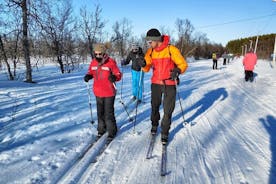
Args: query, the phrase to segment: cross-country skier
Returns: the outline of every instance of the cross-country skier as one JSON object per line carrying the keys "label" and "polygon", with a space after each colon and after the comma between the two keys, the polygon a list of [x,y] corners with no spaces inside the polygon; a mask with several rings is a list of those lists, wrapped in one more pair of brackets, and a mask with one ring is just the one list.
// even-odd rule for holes
{"label": "cross-country skier", "polygon": [[215,52],[212,54],[213,66],[213,70],[218,69],[217,66],[217,54]]}
{"label": "cross-country skier", "polygon": [[164,113],[163,117],[161,121],[161,138],[162,144],[167,144],[171,122],[172,114],[174,110],[175,106],[176,94],[176,83],[179,75],[185,72],[188,66],[184,58],[181,54],[178,48],[174,46],[169,44],[169,35],[161,35],[158,29],[153,28],[148,31],[146,35],[146,39],[151,48],[148,49],[145,55],[145,62],[141,60],[141,64],[143,71],[148,72],[152,67],[153,73],[151,80],[152,84],[151,85],[151,118],[152,124],[151,133],[156,134],[159,123],[160,117],[159,108],[161,104],[163,94],[163,105]]}
{"label": "cross-country skier", "polygon": [[94,57],[91,62],[87,73],[84,77],[84,81],[87,82],[91,79],[94,79],[93,87],[93,91],[96,97],[97,110],[98,122],[98,138],[102,136],[107,130],[108,133],[108,138],[113,139],[116,135],[117,131],[117,127],[114,112],[114,104],[116,92],[115,87],[115,82],[121,79],[122,75],[115,61],[106,54],[106,48],[104,44],[100,43],[94,45]]}
{"label": "cross-country skier", "polygon": [[143,88],[144,72],[141,72],[141,67],[139,64],[140,60],[144,61],[144,54],[142,48],[138,46],[140,45],[134,43],[131,47],[131,50],[126,59],[127,60],[123,60],[121,64],[124,65],[126,65],[130,63],[131,60],[132,62],[131,66],[132,72],[131,70],[132,76],[132,100],[139,100],[136,102],[141,103],[142,99]]}
{"label": "cross-country skier", "polygon": [[245,79],[246,83],[249,79],[251,83],[252,81],[253,83],[254,78],[253,73],[254,68],[257,62],[257,55],[254,53],[252,48],[250,48],[248,52],[244,57],[243,61],[245,77]]}

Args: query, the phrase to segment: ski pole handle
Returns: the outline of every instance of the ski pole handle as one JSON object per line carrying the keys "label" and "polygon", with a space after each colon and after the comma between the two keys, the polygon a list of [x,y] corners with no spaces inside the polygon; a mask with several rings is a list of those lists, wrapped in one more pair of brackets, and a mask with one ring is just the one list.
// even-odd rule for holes
{"label": "ski pole handle", "polygon": [[113,84],[112,82],[113,86],[117,92],[117,88],[115,83],[113,81]]}

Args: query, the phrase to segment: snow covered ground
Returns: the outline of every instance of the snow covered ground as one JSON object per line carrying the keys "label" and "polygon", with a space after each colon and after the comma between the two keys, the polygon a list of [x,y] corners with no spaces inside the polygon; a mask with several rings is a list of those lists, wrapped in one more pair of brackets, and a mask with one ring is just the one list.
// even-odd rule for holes
{"label": "snow covered ground", "polygon": [[[241,59],[236,59],[224,67],[219,60],[219,70],[212,70],[212,60],[203,60],[189,63],[189,68],[185,74],[181,76],[181,84],[177,87],[185,117],[182,116],[181,107],[177,98],[171,129],[168,148],[167,175],[162,177],[160,173],[161,145],[159,131],[152,158],[146,160],[146,154],[149,143],[151,123],[149,119],[151,110],[150,101],[150,81],[151,73],[145,74],[145,80],[144,103],[138,107],[135,130],[120,102],[120,96],[125,103],[131,98],[131,75],[129,66],[120,69],[124,72],[123,82],[117,84],[118,92],[115,106],[117,123],[120,128],[117,136],[101,154],[97,157],[82,163],[78,171],[79,183],[101,184],[106,183],[118,184],[181,183],[219,183],[270,183],[276,183],[276,86],[276,68],[271,68],[269,61],[259,60],[255,72],[256,77],[254,83],[244,83],[243,78],[243,71]],[[72,164],[95,137],[97,133],[96,124],[91,125],[87,89],[83,79],[87,69],[87,65],[78,71],[68,74],[61,74],[55,66],[45,66],[34,72],[33,77],[37,84],[7,81],[3,72],[0,76],[0,183],[61,183],[62,176],[71,168]],[[93,117],[96,121],[95,99],[92,95]],[[135,111],[130,111],[131,105],[129,109],[131,116],[135,116]],[[190,125],[184,126],[184,118]],[[93,153],[94,148],[88,155]]]}

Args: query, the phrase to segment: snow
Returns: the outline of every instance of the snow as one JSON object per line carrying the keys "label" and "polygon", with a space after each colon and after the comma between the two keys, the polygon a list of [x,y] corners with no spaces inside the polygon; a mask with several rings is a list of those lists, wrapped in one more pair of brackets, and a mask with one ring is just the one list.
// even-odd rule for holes
{"label": "snow", "polygon": [[[129,66],[120,69],[124,72],[123,81],[117,83],[118,92],[115,104],[115,111],[117,123],[120,129],[116,137],[101,154],[98,149],[104,144],[104,137],[87,153],[87,157],[75,167],[74,163],[91,141],[95,140],[97,134],[96,120],[95,97],[92,95],[93,118],[96,122],[92,126],[86,85],[83,81],[88,65],[82,65],[80,69],[69,74],[61,74],[54,65],[41,67],[32,74],[37,84],[32,84],[16,81],[8,81],[2,70],[0,76],[0,183],[75,183],[70,180],[70,175],[64,176],[72,166],[76,168],[72,174],[78,178],[80,183],[110,183],[115,184],[130,183],[208,183],[276,183],[276,122],[275,118],[276,110],[276,69],[271,67],[269,61],[259,60],[255,72],[256,77],[253,83],[244,83],[243,76],[242,58],[236,58],[225,66],[219,59],[219,70],[212,70],[212,60],[203,60],[190,62],[187,72],[181,76],[181,82],[177,89],[181,101],[177,98],[170,134],[168,147],[167,176],[160,176],[161,154],[160,131],[159,128],[152,159],[146,159],[146,154],[150,139],[150,130],[151,126],[150,117],[151,108],[150,103],[150,83],[151,73],[145,74],[144,104],[138,105],[135,129],[120,101],[127,103],[131,97],[131,74]],[[135,116],[134,104],[127,107],[131,117]],[[184,121],[189,121],[188,125],[184,125]],[[163,113],[161,108],[161,118]],[[183,116],[181,106],[184,112]]]}

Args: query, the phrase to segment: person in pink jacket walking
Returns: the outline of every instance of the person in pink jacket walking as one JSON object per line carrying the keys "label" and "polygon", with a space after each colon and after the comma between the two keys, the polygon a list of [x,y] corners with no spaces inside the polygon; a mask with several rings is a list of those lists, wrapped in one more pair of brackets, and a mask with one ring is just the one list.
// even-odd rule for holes
{"label": "person in pink jacket walking", "polygon": [[247,82],[249,79],[252,83],[254,79],[253,76],[253,71],[255,66],[257,62],[257,56],[253,51],[253,49],[249,49],[248,53],[244,56],[243,62],[245,73],[245,81]]}

